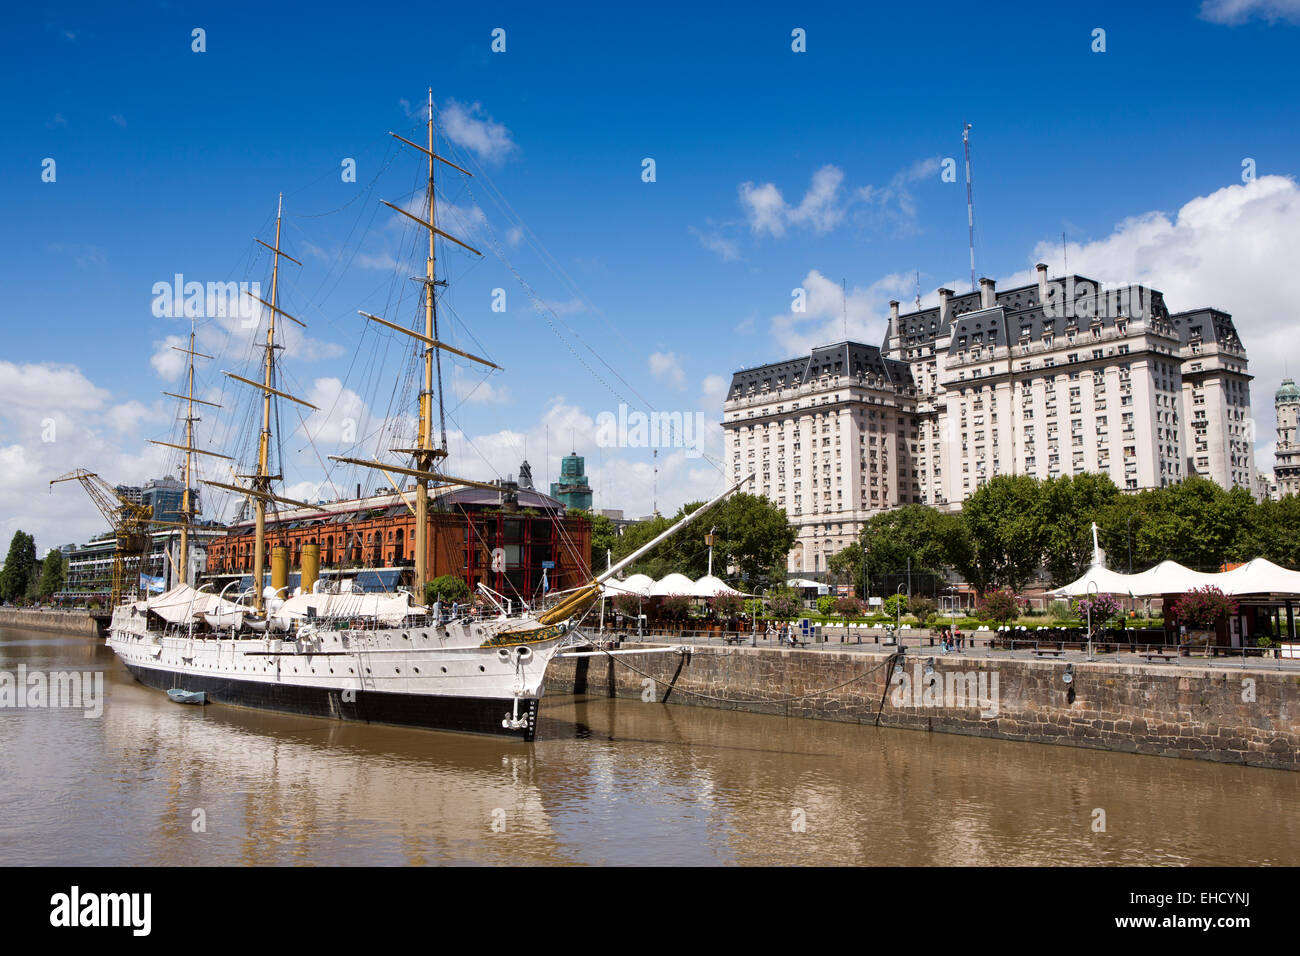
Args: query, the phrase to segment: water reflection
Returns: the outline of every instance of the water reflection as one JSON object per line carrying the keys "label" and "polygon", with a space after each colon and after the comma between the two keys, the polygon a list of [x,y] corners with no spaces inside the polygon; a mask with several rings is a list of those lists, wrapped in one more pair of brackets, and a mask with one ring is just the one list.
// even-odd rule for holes
{"label": "water reflection", "polygon": [[[1195,762],[594,698],[549,698],[544,702],[537,744],[280,716],[223,707],[182,707],[133,682],[108,651],[84,640],[0,630],[0,667],[105,669],[108,700],[102,720],[87,720],[77,711],[0,711],[1,853],[12,863],[167,864],[715,863],[990,864],[1105,863],[1296,864],[1300,859],[1294,814],[1300,775]],[[1106,811],[1106,832],[1093,832],[1094,809]],[[207,832],[195,832],[195,810],[202,810]]]}

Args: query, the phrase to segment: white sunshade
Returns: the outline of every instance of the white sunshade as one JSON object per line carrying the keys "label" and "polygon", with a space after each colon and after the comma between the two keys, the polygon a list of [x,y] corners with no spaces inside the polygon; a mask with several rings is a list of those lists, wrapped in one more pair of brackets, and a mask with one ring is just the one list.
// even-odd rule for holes
{"label": "white sunshade", "polygon": [[1086,573],[1076,580],[1050,592],[1053,595],[1067,597],[1083,597],[1093,591],[1106,594],[1130,595],[1133,581],[1139,575],[1127,575],[1110,570],[1102,566],[1093,565]]}
{"label": "white sunshade", "polygon": [[1218,581],[1217,585],[1226,595],[1262,594],[1300,594],[1300,573],[1280,567],[1263,558],[1257,558],[1232,570],[1214,576]]}
{"label": "white sunshade", "polygon": [[713,597],[721,595],[731,595],[744,597],[748,595],[731,587],[717,577],[711,575],[707,575],[694,582],[691,594],[698,597]]}
{"label": "white sunshade", "polygon": [[646,596],[655,582],[646,574],[633,574],[623,581],[611,580],[604,582],[603,591],[606,595],[631,594]]}
{"label": "white sunshade", "polygon": [[652,585],[648,592],[649,596],[658,597],[672,595],[690,595],[694,593],[695,582],[681,573],[671,573]]}
{"label": "white sunshade", "polygon": [[1139,574],[1127,575],[1094,565],[1078,580],[1048,593],[1057,596],[1084,597],[1093,589],[1088,586],[1095,583],[1095,592],[1136,597],[1150,597],[1168,594],[1180,594],[1207,586],[1214,586],[1227,595],[1278,594],[1300,595],[1300,572],[1282,568],[1262,558],[1257,558],[1228,572],[1212,573],[1194,571],[1169,559]]}
{"label": "white sunshade", "polygon": [[1146,571],[1136,575],[1124,576],[1130,580],[1129,592],[1136,597],[1158,596],[1164,594],[1186,593],[1191,590],[1209,585],[1220,586],[1222,575],[1191,570],[1171,560],[1167,560]]}

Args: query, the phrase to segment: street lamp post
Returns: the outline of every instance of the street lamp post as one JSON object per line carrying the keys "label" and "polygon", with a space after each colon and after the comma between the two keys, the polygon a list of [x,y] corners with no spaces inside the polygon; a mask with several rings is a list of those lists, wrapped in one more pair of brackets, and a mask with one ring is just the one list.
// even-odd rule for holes
{"label": "street lamp post", "polygon": [[[901,601],[896,601],[896,629],[895,633],[897,645],[901,651],[902,648],[901,621]],[[900,584],[896,590],[896,597],[900,596],[906,584]]]}
{"label": "street lamp post", "polygon": [[[1093,651],[1091,620],[1091,616],[1092,600],[1089,600],[1087,611],[1087,660],[1090,662],[1094,660]],[[1093,596],[1098,593],[1098,587],[1095,581],[1089,581],[1087,591],[1088,595]]]}

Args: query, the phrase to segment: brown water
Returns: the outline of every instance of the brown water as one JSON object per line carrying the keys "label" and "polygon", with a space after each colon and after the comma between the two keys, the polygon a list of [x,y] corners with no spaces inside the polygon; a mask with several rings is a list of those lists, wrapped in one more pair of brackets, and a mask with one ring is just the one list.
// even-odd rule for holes
{"label": "brown water", "polygon": [[[103,670],[107,697],[101,718],[87,719],[77,710],[0,709],[0,860],[7,864],[671,864],[1300,864],[1300,774],[1169,759],[594,698],[544,700],[537,744],[272,715],[220,706],[186,707],[133,682],[108,649],[88,640],[32,631],[0,630],[0,669]],[[1094,808],[1105,810],[1105,832],[1093,832]],[[195,810],[203,810],[205,832],[194,832]]]}

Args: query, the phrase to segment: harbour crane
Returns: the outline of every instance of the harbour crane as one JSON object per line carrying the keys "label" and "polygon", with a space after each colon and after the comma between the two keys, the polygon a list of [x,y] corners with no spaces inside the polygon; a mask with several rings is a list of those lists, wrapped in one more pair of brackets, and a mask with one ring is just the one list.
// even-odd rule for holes
{"label": "harbour crane", "polygon": [[151,506],[131,502],[117,492],[115,488],[96,473],[79,468],[49,482],[51,488],[56,483],[78,480],[112,529],[115,539],[110,596],[107,610],[111,612],[121,601],[124,582],[133,580],[138,587],[141,564],[150,547],[150,532],[153,526],[180,527],[183,523],[154,520]]}

